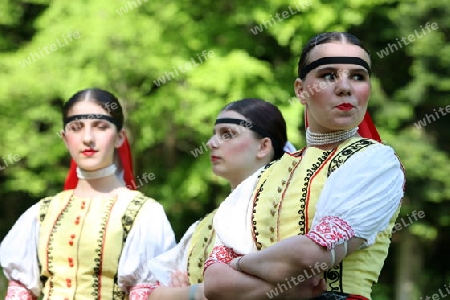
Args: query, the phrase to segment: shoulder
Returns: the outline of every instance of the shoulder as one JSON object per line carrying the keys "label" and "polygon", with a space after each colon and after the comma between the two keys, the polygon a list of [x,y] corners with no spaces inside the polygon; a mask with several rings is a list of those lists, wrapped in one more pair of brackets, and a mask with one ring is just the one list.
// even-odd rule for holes
{"label": "shoulder", "polygon": [[[367,145],[365,151],[360,151],[357,153],[355,153],[355,158],[360,159],[358,160],[365,159],[368,163],[373,162],[378,162],[381,160],[385,160],[400,161],[394,150],[390,145],[384,143],[380,143],[374,140],[362,138],[356,141],[348,147],[353,146],[357,144],[363,145]],[[343,151],[347,150],[344,147]]]}
{"label": "shoulder", "polygon": [[139,191],[131,190],[128,189],[122,193],[122,198],[128,201],[126,212],[127,215],[132,214],[149,216],[152,220],[156,217],[165,219],[166,217],[164,206],[159,202],[153,198],[146,195]]}
{"label": "shoulder", "polygon": [[71,190],[65,190],[58,193],[54,195],[45,197],[40,199],[36,205],[36,209],[39,210],[39,219],[41,223],[44,220],[47,213],[51,205],[53,207],[57,206],[56,207],[63,204],[63,201],[59,201],[59,200],[64,199],[68,197],[73,194],[73,189],[69,189]]}
{"label": "shoulder", "polygon": [[52,201],[54,199],[59,199],[59,198],[67,196],[73,194],[73,189],[69,189],[71,190],[65,190],[61,191],[56,194],[49,196],[45,196],[47,197],[40,198],[39,203],[48,202]]}
{"label": "shoulder", "polygon": [[[378,180],[388,182],[402,180],[404,190],[405,182],[405,172],[399,158],[392,147],[386,144],[377,142],[373,140],[360,138],[351,143],[340,151],[333,159],[330,165],[330,177],[353,178],[359,181],[364,179],[373,181]],[[359,145],[368,145],[362,149]],[[356,152],[355,148],[361,150]]]}
{"label": "shoulder", "polygon": [[130,205],[135,204],[133,205],[140,204],[147,204],[145,205],[159,204],[156,200],[148,196],[147,196],[141,192],[136,190],[132,190],[127,188],[125,188],[119,192],[119,198],[120,198],[127,201]]}

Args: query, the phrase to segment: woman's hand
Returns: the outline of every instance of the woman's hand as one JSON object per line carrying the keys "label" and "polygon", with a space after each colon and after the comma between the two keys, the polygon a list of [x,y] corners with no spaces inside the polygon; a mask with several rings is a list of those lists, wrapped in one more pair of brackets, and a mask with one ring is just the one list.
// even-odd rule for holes
{"label": "woman's hand", "polygon": [[187,272],[175,271],[171,276],[171,283],[168,285],[171,287],[184,287],[189,286],[189,282],[187,274]]}

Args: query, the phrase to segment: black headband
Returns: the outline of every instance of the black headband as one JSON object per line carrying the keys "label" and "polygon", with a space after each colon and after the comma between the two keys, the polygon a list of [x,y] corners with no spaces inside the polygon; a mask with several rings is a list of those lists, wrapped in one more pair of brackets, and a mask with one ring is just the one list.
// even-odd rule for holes
{"label": "black headband", "polygon": [[76,120],[89,119],[93,119],[91,120],[98,119],[106,120],[109,122],[113,124],[117,127],[118,131],[122,129],[122,123],[117,120],[111,116],[110,115],[96,114],[84,114],[80,115],[75,115],[68,117],[64,119],[64,127],[69,123]]}
{"label": "black headband", "polygon": [[257,133],[263,137],[271,137],[264,129],[256,125],[249,121],[241,119],[227,118],[219,118],[221,119],[216,119],[216,120],[215,124],[226,123],[236,124],[240,126],[245,127]]}
{"label": "black headband", "polygon": [[324,57],[312,62],[300,70],[299,78],[303,79],[306,75],[308,73],[312,70],[321,65],[336,64],[350,64],[359,65],[363,67],[368,71],[369,75],[371,74],[371,70],[367,62],[361,58],[359,57]]}
{"label": "black headband", "polygon": [[227,123],[236,124],[240,126],[245,127],[255,132],[264,138],[264,137],[268,137],[272,142],[272,145],[275,151],[275,156],[277,156],[277,153],[279,148],[274,138],[264,129],[263,128],[256,125],[249,121],[241,119],[229,118],[221,118],[216,120],[215,124]]}

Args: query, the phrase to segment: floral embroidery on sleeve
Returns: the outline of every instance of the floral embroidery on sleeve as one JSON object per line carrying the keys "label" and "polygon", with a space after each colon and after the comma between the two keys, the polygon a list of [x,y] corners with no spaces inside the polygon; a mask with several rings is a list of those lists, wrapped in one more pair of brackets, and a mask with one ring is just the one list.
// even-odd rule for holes
{"label": "floral embroidery on sleeve", "polygon": [[11,280],[12,281],[9,281],[7,293],[5,300],[36,300],[37,298],[32,294],[30,290],[29,290],[19,282]]}
{"label": "floral embroidery on sleeve", "polygon": [[231,248],[222,245],[220,246],[215,246],[212,251],[212,252],[209,257],[206,261],[204,265],[204,271],[210,266],[215,263],[220,263],[229,264],[231,260],[240,256],[242,256],[238,254]]}
{"label": "floral embroidery on sleeve", "polygon": [[328,216],[321,219],[321,220],[311,231],[306,234],[306,236],[316,243],[322,246],[327,248],[329,250],[333,249],[336,245],[348,240],[355,236],[355,233],[351,226],[345,221],[337,217]]}
{"label": "floral embroidery on sleeve", "polygon": [[161,285],[158,283],[156,284],[138,284],[132,287],[131,286],[129,297],[130,300],[147,300],[154,289],[158,288]]}

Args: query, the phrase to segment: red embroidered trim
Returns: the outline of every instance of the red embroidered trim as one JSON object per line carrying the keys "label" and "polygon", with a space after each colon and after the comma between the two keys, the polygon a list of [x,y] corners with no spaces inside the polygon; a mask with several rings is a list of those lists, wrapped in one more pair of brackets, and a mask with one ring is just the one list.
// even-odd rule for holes
{"label": "red embroidered trim", "polygon": [[8,284],[8,288],[7,293],[5,300],[36,300],[37,298],[24,286],[19,282],[11,280]]}
{"label": "red embroidered trim", "polygon": [[356,295],[351,295],[345,299],[350,300],[369,300],[369,299],[362,296]]}
{"label": "red embroidered trim", "polygon": [[323,218],[322,218],[320,222],[310,231],[305,235],[309,238],[316,243],[330,250],[334,248],[336,244],[341,243],[350,239],[355,235],[355,233],[349,224],[345,221],[337,217],[328,216]]}
{"label": "red embroidered trim", "polygon": [[152,292],[156,289],[156,288],[161,286],[159,282],[156,284],[138,284],[135,286],[131,287],[129,296],[129,300],[147,300]]}
{"label": "red embroidered trim", "polygon": [[215,246],[212,251],[212,252],[209,257],[206,261],[204,265],[204,271],[210,266],[215,263],[220,263],[229,264],[231,260],[240,256],[242,255],[237,254],[233,249],[225,246]]}

